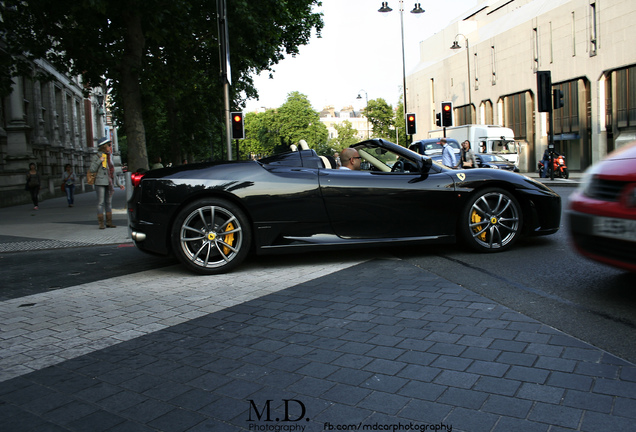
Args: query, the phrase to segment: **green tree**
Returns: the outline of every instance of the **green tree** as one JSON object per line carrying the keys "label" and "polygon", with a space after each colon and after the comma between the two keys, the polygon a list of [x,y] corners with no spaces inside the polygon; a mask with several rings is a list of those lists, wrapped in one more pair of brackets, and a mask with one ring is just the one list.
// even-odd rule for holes
{"label": "green tree", "polygon": [[252,154],[261,156],[273,154],[289,150],[291,145],[297,145],[300,140],[305,140],[310,148],[314,149],[318,154],[329,154],[327,141],[328,133],[326,126],[320,121],[319,113],[313,109],[306,95],[296,92],[292,92],[288,94],[286,102],[278,108],[269,110],[263,113],[248,113],[245,117],[245,124],[246,138],[242,144],[240,157],[243,159],[248,157]]}
{"label": "green tree", "polygon": [[[94,0],[88,1],[54,0],[4,0],[0,5],[0,33],[3,48],[0,52],[0,91],[3,96],[10,92],[12,76],[27,74],[30,60],[46,59],[60,70],[75,75],[82,75],[89,86],[101,84],[105,78],[113,88],[114,114],[128,138],[129,166],[134,167],[147,167],[146,130],[159,151],[170,151],[175,154],[203,146],[208,148],[221,141],[224,131],[222,85],[219,79],[219,63],[215,0]],[[251,76],[265,70],[269,70],[288,54],[297,55],[299,46],[308,43],[312,30],[320,31],[323,25],[321,14],[312,12],[312,6],[320,4],[319,0],[260,0],[247,5],[246,1],[227,1],[232,75],[231,98],[235,107],[242,107],[241,93],[251,98],[258,96]]]}
{"label": "green tree", "polygon": [[395,138],[391,136],[394,135],[395,121],[393,108],[382,98],[371,100],[370,99],[367,106],[363,111],[364,114],[368,119],[372,127],[373,135],[376,138],[383,138],[391,141],[395,141]]}
{"label": "green tree", "polygon": [[395,113],[395,125],[397,132],[397,139],[394,133],[391,140],[395,142],[395,141],[402,146],[408,147],[408,137],[406,133],[406,126],[404,114],[404,106],[402,102],[403,97],[401,95]]}
{"label": "green tree", "polygon": [[253,155],[258,158],[273,154],[275,148],[280,145],[280,140],[278,136],[278,126],[276,122],[276,111],[272,109],[262,113],[247,113],[245,117],[245,133],[246,137],[240,145],[240,151],[239,158],[242,160],[248,159]]}
{"label": "green tree", "polygon": [[286,147],[293,144],[297,144],[301,139],[306,141],[310,148],[315,148],[318,144],[327,142],[328,132],[326,127],[320,120],[319,113],[313,109],[306,95],[300,93],[295,91],[288,94],[286,101],[277,111],[276,116],[276,122],[279,128],[278,132],[282,145]]}
{"label": "green tree", "polygon": [[338,136],[330,140],[330,143],[334,151],[338,151],[339,152],[355,143],[359,142],[357,135],[358,131],[354,129],[350,121],[346,120],[340,124],[334,124],[334,130],[335,128]]}

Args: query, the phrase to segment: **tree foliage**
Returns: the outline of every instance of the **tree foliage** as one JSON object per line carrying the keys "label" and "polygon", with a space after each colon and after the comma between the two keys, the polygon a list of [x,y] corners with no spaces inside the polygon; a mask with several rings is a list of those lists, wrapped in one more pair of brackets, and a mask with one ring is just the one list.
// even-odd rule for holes
{"label": "tree foliage", "polygon": [[247,113],[245,121],[246,138],[242,144],[241,159],[251,155],[268,155],[288,150],[291,145],[297,145],[300,140],[305,140],[309,147],[321,154],[319,150],[327,143],[328,133],[326,126],[320,120],[319,113],[313,109],[306,95],[296,92],[290,92],[287,97],[286,102],[278,108],[269,110],[263,113]]}
{"label": "tree foliage", "polygon": [[339,152],[348,147],[358,142],[357,133],[359,132],[355,129],[354,129],[350,121],[346,120],[340,124],[334,124],[334,127],[337,133],[337,137],[336,137],[331,140],[333,150]]}
{"label": "tree foliage", "polygon": [[406,132],[406,120],[404,116],[404,106],[402,101],[402,97],[401,95],[398,104],[395,111],[395,124],[397,137],[396,139],[395,133],[392,140],[403,146],[408,147],[408,136]]}
{"label": "tree foliage", "polygon": [[[214,156],[222,157],[224,126],[224,106],[220,73],[216,9],[216,0],[95,0],[87,1],[65,0],[4,0],[1,4],[0,35],[3,45],[0,55],[0,95],[7,95],[11,86],[11,77],[25,74],[31,59],[46,59],[60,70],[75,75],[81,74],[88,85],[98,85],[106,78],[113,90],[114,114],[128,141],[129,163],[131,167],[148,167],[146,141],[151,152],[173,160],[185,153],[206,153],[209,148],[216,148]],[[251,98],[258,96],[252,80],[253,75],[272,68],[287,55],[297,55],[299,46],[308,43],[313,30],[320,32],[323,25],[321,14],[312,12],[312,7],[320,4],[319,0],[260,0],[256,2],[233,0],[227,2],[231,64],[231,97],[233,109],[242,109],[241,94]]]}
{"label": "tree foliage", "polygon": [[367,106],[363,111],[372,127],[373,136],[376,138],[383,138],[391,141],[395,141],[394,135],[395,121],[393,108],[382,98],[371,100],[370,99]]}

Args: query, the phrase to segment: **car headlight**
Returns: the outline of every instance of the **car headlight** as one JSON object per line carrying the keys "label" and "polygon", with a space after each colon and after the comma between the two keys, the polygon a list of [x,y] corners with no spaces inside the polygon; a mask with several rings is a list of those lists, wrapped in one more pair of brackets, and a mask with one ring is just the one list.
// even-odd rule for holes
{"label": "car headlight", "polygon": [[596,174],[594,167],[590,167],[584,172],[581,178],[580,183],[577,189],[582,194],[588,196],[591,188],[593,184],[595,174]]}

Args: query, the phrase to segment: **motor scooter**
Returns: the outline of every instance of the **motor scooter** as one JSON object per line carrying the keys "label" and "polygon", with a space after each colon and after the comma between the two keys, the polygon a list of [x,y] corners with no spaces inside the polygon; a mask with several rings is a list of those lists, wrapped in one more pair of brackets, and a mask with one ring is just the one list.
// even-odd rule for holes
{"label": "motor scooter", "polygon": [[[554,171],[554,176],[556,177],[568,179],[569,177],[569,171],[566,165],[565,160],[565,156],[554,152],[553,157],[553,164],[552,168]],[[540,177],[544,177],[544,172],[546,177],[551,177],[549,168],[546,174],[544,168],[543,160],[538,162],[538,168]]]}

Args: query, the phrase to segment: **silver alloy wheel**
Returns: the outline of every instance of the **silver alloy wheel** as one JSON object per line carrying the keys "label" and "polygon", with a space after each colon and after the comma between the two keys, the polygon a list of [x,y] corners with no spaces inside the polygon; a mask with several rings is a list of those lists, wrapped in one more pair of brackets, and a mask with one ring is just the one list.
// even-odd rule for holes
{"label": "silver alloy wheel", "polygon": [[179,246],[184,255],[194,266],[207,269],[214,269],[226,266],[240,254],[244,239],[243,227],[238,217],[225,207],[214,205],[208,205],[194,209],[183,221],[179,230]]}
{"label": "silver alloy wheel", "polygon": [[480,195],[473,203],[468,212],[468,222],[469,232],[474,243],[482,248],[489,249],[502,249],[511,244],[519,234],[521,223],[519,207],[516,201],[507,194],[502,191],[495,190]]}

